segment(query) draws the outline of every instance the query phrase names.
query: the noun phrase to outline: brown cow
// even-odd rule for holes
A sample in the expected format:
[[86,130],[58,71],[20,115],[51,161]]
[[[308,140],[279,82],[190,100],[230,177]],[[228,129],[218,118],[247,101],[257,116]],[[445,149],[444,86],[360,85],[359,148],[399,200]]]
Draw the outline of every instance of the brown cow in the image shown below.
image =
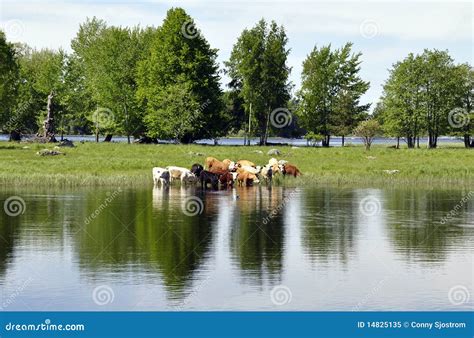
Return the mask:
[[238,185],[243,186],[247,186],[252,185],[253,182],[258,181],[258,179],[256,175],[246,171],[239,171],[237,177],[237,181]]
[[205,164],[208,171],[212,172],[223,171],[228,170],[230,165],[232,165],[232,161],[225,159],[224,161],[220,161],[215,158],[211,157],[207,157],[205,161]]
[[282,171],[284,176],[289,175],[296,177],[302,175],[302,174],[298,168],[296,166],[289,163],[287,163],[283,165],[283,169]]
[[215,170],[213,173],[217,175],[220,184],[225,187],[233,187],[233,183],[234,181],[233,176],[230,171],[226,170]]

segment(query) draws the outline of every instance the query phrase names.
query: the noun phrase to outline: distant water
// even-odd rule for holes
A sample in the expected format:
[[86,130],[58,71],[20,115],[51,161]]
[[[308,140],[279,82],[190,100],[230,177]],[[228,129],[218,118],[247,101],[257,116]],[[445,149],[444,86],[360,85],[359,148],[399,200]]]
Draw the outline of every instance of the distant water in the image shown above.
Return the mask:
[[[295,146],[306,146],[307,144],[306,139],[269,138],[267,142],[278,144],[289,144]],[[85,142],[95,142],[95,136],[91,135],[69,135],[63,137],[76,142],[84,141]],[[222,138],[218,140],[218,145],[243,145],[244,141],[243,138]],[[454,137],[439,137],[439,144],[463,144],[463,142],[460,138]],[[396,145],[396,138],[376,138],[372,144],[386,144],[387,146]],[[345,145],[362,145],[363,141],[357,137],[345,137]],[[342,137],[331,137],[331,146],[342,146]],[[127,142],[127,137],[114,136],[111,142],[117,142],[122,143]],[[199,144],[214,145],[214,140],[209,139],[205,139],[194,142]],[[5,134],[0,134],[0,141],[8,141],[9,136]],[[420,144],[427,145],[428,139],[426,138],[420,138]],[[251,140],[251,145],[258,145],[259,140],[256,138]],[[404,144],[403,140],[400,140],[400,144]],[[103,137],[101,137],[99,141],[103,141]],[[171,142],[163,140],[160,142]]]
[[0,274],[1,306],[7,310],[343,310],[468,310],[473,308],[474,199],[470,199],[467,190],[405,189],[293,188],[258,186],[206,193],[196,188],[146,189],[56,189],[0,190],[0,202],[3,206],[14,197],[21,209],[0,210]]

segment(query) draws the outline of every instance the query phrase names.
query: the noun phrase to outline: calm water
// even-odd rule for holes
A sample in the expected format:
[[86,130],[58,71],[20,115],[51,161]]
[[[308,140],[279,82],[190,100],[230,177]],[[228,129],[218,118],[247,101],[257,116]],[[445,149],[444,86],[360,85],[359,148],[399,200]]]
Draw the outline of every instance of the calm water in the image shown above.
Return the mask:
[[[190,188],[118,190],[109,189],[69,190],[0,190],[1,205],[11,196],[21,197],[25,203],[24,214],[10,217],[0,208],[0,283],[2,299],[0,306],[7,310],[326,310],[467,310],[473,307],[474,198],[468,199],[469,190],[371,189],[253,187],[205,194]],[[456,210],[446,221],[442,219],[452,210]]]

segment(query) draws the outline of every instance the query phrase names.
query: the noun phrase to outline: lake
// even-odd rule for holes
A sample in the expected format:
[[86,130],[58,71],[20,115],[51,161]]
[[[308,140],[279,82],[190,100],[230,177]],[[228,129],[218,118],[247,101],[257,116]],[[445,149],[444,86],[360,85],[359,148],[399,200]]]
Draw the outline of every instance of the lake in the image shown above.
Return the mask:
[[42,311],[65,310],[302,310],[468,310],[473,308],[474,196],[469,190],[404,188],[367,189],[328,187],[272,187],[258,186],[227,191],[204,192],[199,189],[174,187],[167,189],[154,188],[122,189],[116,188],[72,189],[0,189],[0,269],[1,307],[6,310],[33,310]]
[[[307,146],[307,141],[302,138],[294,138],[270,137],[267,142],[274,144],[286,144],[294,146]],[[463,146],[464,144],[461,137],[447,136],[440,136],[438,142],[440,145],[459,146]],[[238,146],[243,145],[244,138],[230,137],[219,138],[218,144],[228,146]],[[63,137],[75,142],[95,142],[95,135],[66,135]],[[378,137],[373,140],[374,145],[396,146],[396,138]],[[345,139],[345,145],[357,145],[362,146],[364,141],[359,137],[349,137],[348,135]],[[342,137],[336,136],[332,136],[330,145],[334,147],[340,147],[342,144]],[[114,136],[111,142],[123,143],[128,142],[127,137],[119,136]],[[200,140],[194,142],[197,144],[213,145],[215,140],[207,139]],[[5,134],[0,134],[0,141],[9,141],[9,135]],[[420,140],[420,146],[425,146],[429,139],[423,136]],[[258,145],[259,139],[254,137],[251,141],[251,145]],[[404,146],[405,142],[400,138],[400,145]],[[170,141],[162,140],[159,142],[170,143]],[[102,136],[99,141],[102,141],[104,137]],[[58,141],[60,138],[58,135]]]

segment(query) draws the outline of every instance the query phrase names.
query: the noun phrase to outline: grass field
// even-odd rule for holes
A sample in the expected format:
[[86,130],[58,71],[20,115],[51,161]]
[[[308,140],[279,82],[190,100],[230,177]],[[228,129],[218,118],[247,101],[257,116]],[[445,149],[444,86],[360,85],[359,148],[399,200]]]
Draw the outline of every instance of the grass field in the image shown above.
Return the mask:
[[[1,142],[0,147],[0,184],[10,186],[16,185],[79,186],[110,185],[152,185],[151,170],[153,166],[175,165],[189,167],[194,163],[203,163],[206,156],[211,156],[221,159],[228,158],[233,160],[244,159],[251,160],[258,164],[266,164],[271,156],[265,155],[270,148],[254,146],[250,147],[184,145],[132,145],[113,143],[77,143],[76,148],[60,148],[67,155],[51,156],[40,156],[35,153],[44,148],[52,149],[54,145]],[[282,153],[277,159],[285,159],[298,166],[304,175],[297,179],[286,179],[284,184],[324,184],[378,186],[403,185],[453,186],[474,186],[474,151],[459,147],[430,150],[424,149],[392,149],[384,146],[374,147],[369,153],[362,147],[328,148],[295,148],[287,147],[277,147]],[[386,174],[383,170],[400,170],[395,174]]]

